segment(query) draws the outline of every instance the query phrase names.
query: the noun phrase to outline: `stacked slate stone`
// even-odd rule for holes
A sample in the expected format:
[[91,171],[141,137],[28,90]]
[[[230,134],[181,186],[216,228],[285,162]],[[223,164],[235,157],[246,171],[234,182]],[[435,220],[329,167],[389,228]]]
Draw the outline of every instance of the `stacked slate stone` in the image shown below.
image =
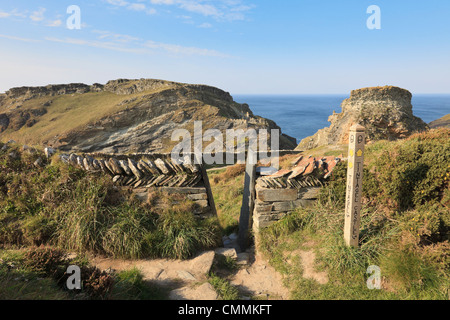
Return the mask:
[[306,207],[312,205],[318,197],[321,187],[331,175],[333,170],[342,157],[326,157],[317,159],[312,157],[307,158],[299,157],[293,164],[293,170],[281,170],[274,174],[269,176],[261,176],[256,181],[256,200],[253,215],[253,226],[256,233],[262,228],[267,227],[286,216],[299,207]]
[[342,156],[337,157],[331,156],[318,159],[312,157],[306,158],[302,156],[294,161],[294,168],[291,170],[283,169],[272,175],[264,177],[260,177],[257,181],[257,185],[263,188],[274,189],[299,189],[311,187],[321,187],[324,183],[331,175],[334,168],[341,160]]
[[74,154],[62,155],[59,157],[65,162],[81,168],[87,171],[96,172],[104,172],[112,177],[115,184],[137,188],[164,187],[196,187],[202,181],[202,174],[200,166],[191,164],[187,160],[183,163],[175,163],[168,157],[161,157],[154,159],[145,156],[135,160],[130,157],[120,157],[124,159],[117,159],[113,157],[106,159],[96,159],[89,155],[82,156]]

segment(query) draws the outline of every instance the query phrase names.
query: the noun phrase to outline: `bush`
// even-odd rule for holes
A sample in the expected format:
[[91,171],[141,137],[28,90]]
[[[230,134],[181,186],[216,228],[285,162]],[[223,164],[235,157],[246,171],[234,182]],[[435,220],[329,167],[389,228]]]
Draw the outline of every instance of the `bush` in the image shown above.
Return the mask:
[[67,254],[63,251],[57,249],[46,247],[41,247],[37,248],[32,248],[27,251],[24,257],[26,265],[35,271],[44,275],[50,276],[54,277],[61,273],[61,268],[67,265]]
[[85,279],[82,282],[82,288],[91,298],[96,299],[106,299],[111,292],[114,285],[114,281],[113,277],[104,271],[102,271],[95,267],[81,267],[81,279]]
[[[59,249],[41,246],[30,248],[24,255],[24,261],[26,266],[35,272],[45,277],[50,277],[54,279],[61,288],[66,288],[66,282],[69,276],[66,272],[69,265],[76,264],[76,261],[69,260],[67,253]],[[81,272],[82,290],[73,292],[78,293],[86,293],[90,298],[97,299],[105,299],[111,291],[114,281],[112,277],[107,273],[89,265],[83,263],[79,265]]]
[[219,244],[220,238],[220,229],[216,221],[212,220],[198,220],[193,215],[183,211],[178,211],[170,208],[160,215],[157,221],[157,230],[147,235],[146,240],[146,247],[150,255],[154,257],[165,257],[175,259],[187,259],[193,256],[193,254],[199,250],[213,247]]
[[[449,239],[450,219],[448,213],[450,198],[449,184],[450,180],[450,129],[441,129],[415,135],[406,140],[392,142],[380,141],[368,146],[366,153],[363,183],[363,203],[370,207],[377,208],[390,216],[405,222],[406,227],[425,242],[433,243]],[[346,180],[346,163],[342,162],[335,168],[330,183],[322,189],[320,197],[322,204],[330,203],[342,210],[345,206]],[[411,224],[414,218],[415,223]]]
[[[210,221],[197,221],[194,217],[194,203],[155,193],[153,201],[143,205],[135,199],[132,192],[115,187],[109,176],[97,173],[89,173],[61,162],[55,155],[49,164],[42,152],[29,153],[14,145],[5,152],[0,152],[0,246],[50,245],[80,253],[88,252],[105,254],[120,258],[139,258],[151,256],[165,258],[186,258],[195,254],[196,250],[208,247],[219,242],[217,238],[220,233],[217,223]],[[153,205],[163,202],[171,212],[158,214]],[[44,167],[37,167],[32,164],[39,156],[43,160]]]
[[326,187],[322,188],[319,195],[319,200],[323,203],[327,203],[327,202],[335,204],[337,208],[341,208],[341,209],[345,207],[346,188],[347,172],[347,162],[339,162],[334,169],[330,180]]
[[56,221],[51,219],[46,215],[46,214],[42,213],[37,215],[28,217],[22,221],[21,226],[23,236],[25,244],[35,246],[40,246],[44,244],[49,242],[55,232],[57,228]]
[[368,195],[392,210],[400,212],[415,208],[421,205],[440,202],[443,198],[444,191],[448,189],[450,176],[450,130],[439,130],[440,135],[436,136],[436,132],[432,132],[416,135],[404,141],[393,143],[389,149],[383,151],[378,157],[370,157],[370,148],[376,148],[376,144],[369,148],[367,158],[369,166],[373,168],[374,175],[367,178],[377,180],[377,183],[365,187]]
[[155,227],[154,218],[146,212],[132,207],[122,205],[117,210],[113,210],[113,214],[115,217],[114,222],[104,234],[102,246],[104,251],[109,255],[115,257],[139,259],[144,253],[143,249],[145,236],[153,231]]
[[[277,269],[293,279],[302,272],[286,263],[286,255],[302,246],[305,239],[314,243],[319,268],[326,268],[331,281],[325,286],[312,286],[315,298],[323,295],[335,298],[366,296],[371,298],[434,299],[448,299],[448,287],[450,283],[449,216],[450,194],[449,184],[450,170],[450,130],[446,129],[415,135],[408,139],[394,142],[381,141],[368,146],[365,160],[359,248],[347,247],[343,239],[344,216],[343,212],[346,186],[346,163],[342,163],[336,167],[330,183],[322,189],[320,200],[314,207],[298,209],[275,224],[261,231],[260,238],[260,247]],[[365,285],[366,271],[371,264],[381,267],[383,290],[368,292]],[[310,289],[302,277],[296,284],[294,296],[306,296],[302,293]]]

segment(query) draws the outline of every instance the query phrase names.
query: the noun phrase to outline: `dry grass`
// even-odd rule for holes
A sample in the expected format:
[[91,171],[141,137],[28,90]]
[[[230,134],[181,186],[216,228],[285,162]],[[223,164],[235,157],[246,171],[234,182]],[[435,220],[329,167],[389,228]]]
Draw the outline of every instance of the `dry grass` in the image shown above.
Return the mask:
[[47,113],[38,118],[38,122],[31,127],[23,126],[19,131],[13,131],[9,129],[2,133],[2,140],[7,141],[11,139],[23,144],[32,145],[36,145],[43,141],[46,141],[69,132],[93,123],[105,117],[116,113],[130,107],[130,104],[119,105],[122,101],[137,98],[136,103],[138,103],[140,97],[163,90],[147,91],[125,96],[115,94],[110,92],[88,93],[83,94],[63,95],[56,97],[43,97],[29,100],[23,103],[21,110],[28,110],[33,109],[52,99],[51,105],[46,107]]

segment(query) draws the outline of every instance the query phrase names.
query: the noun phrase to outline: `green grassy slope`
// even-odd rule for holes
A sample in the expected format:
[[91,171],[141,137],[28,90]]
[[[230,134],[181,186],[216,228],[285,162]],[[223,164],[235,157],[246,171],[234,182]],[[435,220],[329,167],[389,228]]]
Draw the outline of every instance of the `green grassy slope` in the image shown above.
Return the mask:
[[[450,285],[450,129],[441,129],[414,135],[408,139],[395,142],[381,141],[368,146],[365,159],[365,173],[363,185],[363,208],[361,213],[360,246],[356,249],[345,246],[343,239],[346,166],[345,161],[334,170],[332,182],[322,190],[321,198],[315,207],[298,210],[278,223],[261,232],[259,246],[272,265],[285,276],[285,284],[291,289],[291,299],[433,299],[448,300]],[[317,272],[327,272],[329,283],[323,284],[305,277],[300,253],[310,251],[315,253],[315,267]],[[370,290],[367,286],[368,266],[378,266],[381,271],[381,290]]]
[[[47,141],[55,136],[60,135],[85,126],[105,117],[126,109],[130,107],[129,103],[120,104],[125,100],[138,99],[143,96],[159,92],[168,89],[167,88],[156,90],[151,90],[124,96],[109,92],[93,92],[81,94],[41,97],[32,99],[24,102],[20,108],[22,110],[32,110],[37,108],[41,108],[45,102],[52,101],[51,105],[46,107],[47,113],[39,117],[37,123],[30,127],[24,126],[17,131],[9,129],[1,134],[2,140],[7,142],[10,138],[22,144],[37,145],[43,141]],[[5,101],[0,109],[0,113],[7,111],[5,107],[7,105]]]

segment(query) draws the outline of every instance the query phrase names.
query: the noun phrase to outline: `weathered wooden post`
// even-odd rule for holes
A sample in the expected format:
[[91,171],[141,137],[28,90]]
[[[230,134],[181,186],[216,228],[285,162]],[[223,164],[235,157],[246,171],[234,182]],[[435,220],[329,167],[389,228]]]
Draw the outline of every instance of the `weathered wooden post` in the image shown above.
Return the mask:
[[349,137],[348,171],[347,178],[347,188],[346,195],[345,216],[344,239],[348,246],[358,247],[359,241],[360,216],[361,204],[363,169],[364,159],[365,137],[365,129],[363,126],[356,124],[350,128]]
[[251,215],[253,211],[254,207],[255,199],[255,185],[256,175],[257,155],[253,150],[249,149],[247,159],[244,190],[243,199],[240,216],[239,222],[239,226],[238,243],[240,248],[242,252],[246,250],[248,246],[249,238],[249,234]]

